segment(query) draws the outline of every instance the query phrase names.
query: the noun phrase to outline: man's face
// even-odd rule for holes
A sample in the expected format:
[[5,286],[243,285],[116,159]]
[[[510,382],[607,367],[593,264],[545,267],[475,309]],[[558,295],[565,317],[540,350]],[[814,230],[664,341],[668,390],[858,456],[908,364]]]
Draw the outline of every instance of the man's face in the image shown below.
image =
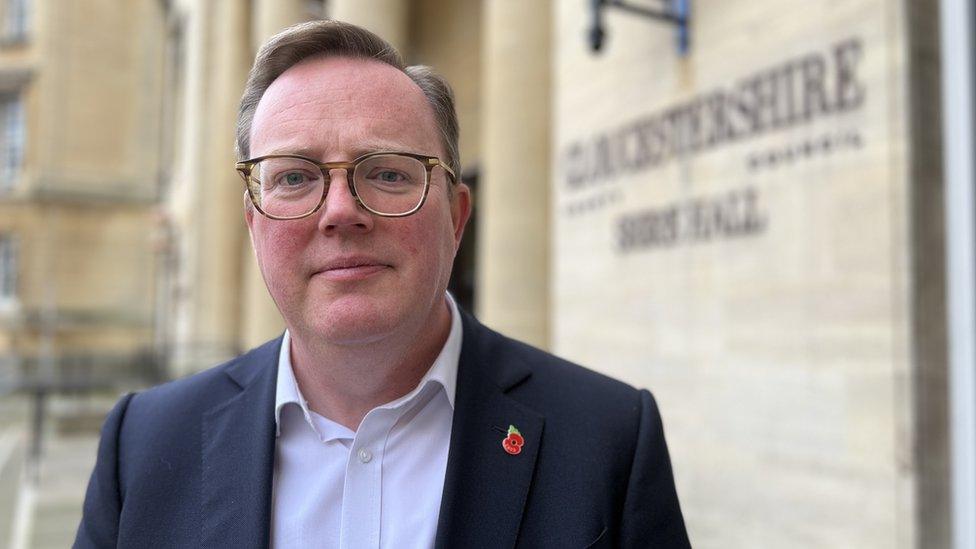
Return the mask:
[[[347,186],[345,170],[334,170],[326,200],[319,212],[300,220],[270,220],[249,207],[245,215],[258,263],[271,294],[291,331],[299,337],[323,338],[331,344],[354,345],[380,341],[389,336],[415,337],[444,311],[444,293],[449,280],[453,259],[470,211],[469,190],[460,184],[451,199],[448,175],[440,168],[433,168],[429,195],[421,210],[405,218],[381,218],[358,207]],[[292,67],[273,82],[257,106],[251,132],[251,157],[277,153],[294,153],[321,161],[348,161],[375,150],[421,153],[446,159],[432,111],[420,89],[405,74],[385,64],[371,60],[340,58],[312,58]]]

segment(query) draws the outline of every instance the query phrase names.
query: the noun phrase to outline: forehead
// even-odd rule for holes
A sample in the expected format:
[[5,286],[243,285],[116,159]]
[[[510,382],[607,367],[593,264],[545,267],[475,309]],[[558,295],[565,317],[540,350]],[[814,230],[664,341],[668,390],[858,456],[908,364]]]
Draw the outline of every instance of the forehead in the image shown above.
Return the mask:
[[305,152],[321,156],[384,149],[394,149],[431,154],[441,154],[433,112],[422,91],[406,74],[392,66],[375,60],[338,57],[306,59],[284,72],[268,88],[257,106],[251,128],[251,156],[281,152]]

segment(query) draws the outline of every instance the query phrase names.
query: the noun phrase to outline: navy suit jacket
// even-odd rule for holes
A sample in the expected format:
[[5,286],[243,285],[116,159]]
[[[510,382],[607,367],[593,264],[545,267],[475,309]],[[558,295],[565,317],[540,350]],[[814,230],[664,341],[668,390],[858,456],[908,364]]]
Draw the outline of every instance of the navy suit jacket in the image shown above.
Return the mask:
[[[689,548],[659,414],[652,395],[493,332],[465,313],[451,440],[435,544],[437,548],[578,547]],[[281,341],[281,337],[215,368],[121,399],[106,419],[74,547],[265,547],[269,546],[275,442],[274,412],[277,363]],[[525,439],[522,452],[511,456],[501,445],[508,425],[516,425]]]

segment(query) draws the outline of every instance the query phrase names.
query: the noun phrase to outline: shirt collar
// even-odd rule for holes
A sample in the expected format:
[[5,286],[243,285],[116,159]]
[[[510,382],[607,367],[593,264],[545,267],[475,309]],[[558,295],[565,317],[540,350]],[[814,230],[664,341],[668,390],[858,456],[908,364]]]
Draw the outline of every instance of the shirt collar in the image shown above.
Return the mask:
[[[452,295],[447,291],[446,298],[451,314],[451,328],[447,339],[438,356],[418,384],[410,393],[379,407],[384,408],[399,408],[418,399],[424,393],[427,386],[434,382],[442,388],[453,410],[455,400],[457,373],[462,341],[462,325],[459,310]],[[288,404],[295,404],[300,407],[306,421],[315,428],[311,413],[295,378],[290,357],[290,333],[286,330],[283,337],[278,363],[275,412],[276,434],[280,437],[281,421],[281,409]]]

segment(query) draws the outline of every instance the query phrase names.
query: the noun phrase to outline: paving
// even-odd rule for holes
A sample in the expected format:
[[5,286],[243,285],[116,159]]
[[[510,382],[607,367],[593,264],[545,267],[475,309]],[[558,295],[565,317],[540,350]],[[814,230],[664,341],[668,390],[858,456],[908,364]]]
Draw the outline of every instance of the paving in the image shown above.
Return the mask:
[[[98,427],[112,403],[113,398],[91,397],[55,397],[46,401],[41,457],[38,463],[27,456],[20,489],[13,510],[14,525],[10,540],[11,549],[58,549],[71,547],[81,516],[81,511],[88,480],[94,465],[98,441]],[[8,403],[7,407],[19,412],[17,424],[22,433],[30,433],[32,401],[23,400],[15,406]],[[25,454],[30,453],[30,435],[24,435],[20,450]],[[0,540],[0,547],[5,546],[7,540]]]
[[82,434],[53,436],[46,439],[37,483],[33,493],[32,512],[27,547],[33,549],[50,549],[71,547],[81,515],[82,504],[89,476],[94,465],[98,439],[95,433]]
[[118,394],[58,394],[44,399],[41,456],[39,463],[31,458],[32,444],[31,438],[36,400],[25,395],[0,397],[0,498],[0,549],[59,549],[71,547],[80,521],[87,483],[95,462],[100,424],[118,398]]

